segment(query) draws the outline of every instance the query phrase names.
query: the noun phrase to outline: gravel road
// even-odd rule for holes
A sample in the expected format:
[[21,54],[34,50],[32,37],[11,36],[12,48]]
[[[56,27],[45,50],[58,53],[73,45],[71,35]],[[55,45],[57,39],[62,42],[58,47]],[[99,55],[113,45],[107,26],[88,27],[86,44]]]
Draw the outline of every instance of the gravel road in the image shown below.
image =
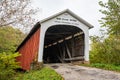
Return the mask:
[[111,71],[104,70],[100,69],[87,67],[75,65],[69,64],[45,64],[48,66],[52,68],[58,73],[62,75],[62,78],[63,76],[65,80],[120,80],[120,73]]

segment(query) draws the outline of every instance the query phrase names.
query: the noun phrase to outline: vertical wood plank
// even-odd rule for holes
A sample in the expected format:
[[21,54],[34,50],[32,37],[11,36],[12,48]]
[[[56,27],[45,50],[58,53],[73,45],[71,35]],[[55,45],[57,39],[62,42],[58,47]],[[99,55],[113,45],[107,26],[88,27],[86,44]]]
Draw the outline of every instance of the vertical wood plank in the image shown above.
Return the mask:
[[75,44],[74,39],[74,35],[72,35],[71,43],[72,51],[72,56],[73,58],[75,54],[75,50],[74,46]]

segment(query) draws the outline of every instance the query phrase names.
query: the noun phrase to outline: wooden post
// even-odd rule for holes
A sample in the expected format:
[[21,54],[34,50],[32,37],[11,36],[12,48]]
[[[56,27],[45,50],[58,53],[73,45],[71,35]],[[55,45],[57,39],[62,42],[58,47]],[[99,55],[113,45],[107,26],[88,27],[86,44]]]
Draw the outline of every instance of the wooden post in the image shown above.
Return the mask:
[[63,53],[63,59],[65,59],[65,46],[62,47]]
[[65,45],[67,52],[67,53],[70,59],[72,58],[68,47],[65,41]]
[[74,35],[72,35],[71,43],[72,51],[72,58],[75,54],[75,52],[74,45],[75,45],[74,40]]
[[60,57],[58,57],[61,62],[64,63],[63,58],[63,54],[60,48],[60,44],[58,42],[59,54],[60,52]]
[[63,59],[61,57],[57,56],[59,60],[63,63],[64,63]]

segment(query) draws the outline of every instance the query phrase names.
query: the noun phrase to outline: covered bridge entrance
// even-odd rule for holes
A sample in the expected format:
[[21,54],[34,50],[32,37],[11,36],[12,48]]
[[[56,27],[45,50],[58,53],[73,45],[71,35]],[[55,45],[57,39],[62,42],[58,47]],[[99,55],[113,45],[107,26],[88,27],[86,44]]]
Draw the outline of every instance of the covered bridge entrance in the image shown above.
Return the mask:
[[62,63],[75,61],[82,60],[83,62],[84,58],[84,32],[80,29],[77,27],[70,25],[55,25],[50,27],[49,27],[46,32],[45,35],[44,46],[44,50],[43,57],[44,63],[58,63],[58,62]]
[[17,58],[17,61],[19,61],[22,68],[22,69],[27,70],[29,70],[34,63],[42,63],[40,62],[47,63],[62,63],[78,61],[82,61],[89,62],[89,29],[93,27],[93,26],[75,14],[69,10],[68,9],[45,19],[37,23],[33,28],[28,35],[24,40],[18,47],[16,51],[20,52],[21,56]]

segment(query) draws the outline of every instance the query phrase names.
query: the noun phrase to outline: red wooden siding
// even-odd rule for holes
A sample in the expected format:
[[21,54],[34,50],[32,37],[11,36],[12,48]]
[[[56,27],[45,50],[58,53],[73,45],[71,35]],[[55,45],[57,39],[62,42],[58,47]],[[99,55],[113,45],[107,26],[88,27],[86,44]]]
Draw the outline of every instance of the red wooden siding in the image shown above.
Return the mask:
[[30,70],[30,65],[33,61],[35,58],[36,57],[37,57],[39,45],[40,29],[40,27],[30,38],[18,51],[21,55],[21,56],[17,58],[17,61],[20,62],[20,66],[21,66],[23,70]]

